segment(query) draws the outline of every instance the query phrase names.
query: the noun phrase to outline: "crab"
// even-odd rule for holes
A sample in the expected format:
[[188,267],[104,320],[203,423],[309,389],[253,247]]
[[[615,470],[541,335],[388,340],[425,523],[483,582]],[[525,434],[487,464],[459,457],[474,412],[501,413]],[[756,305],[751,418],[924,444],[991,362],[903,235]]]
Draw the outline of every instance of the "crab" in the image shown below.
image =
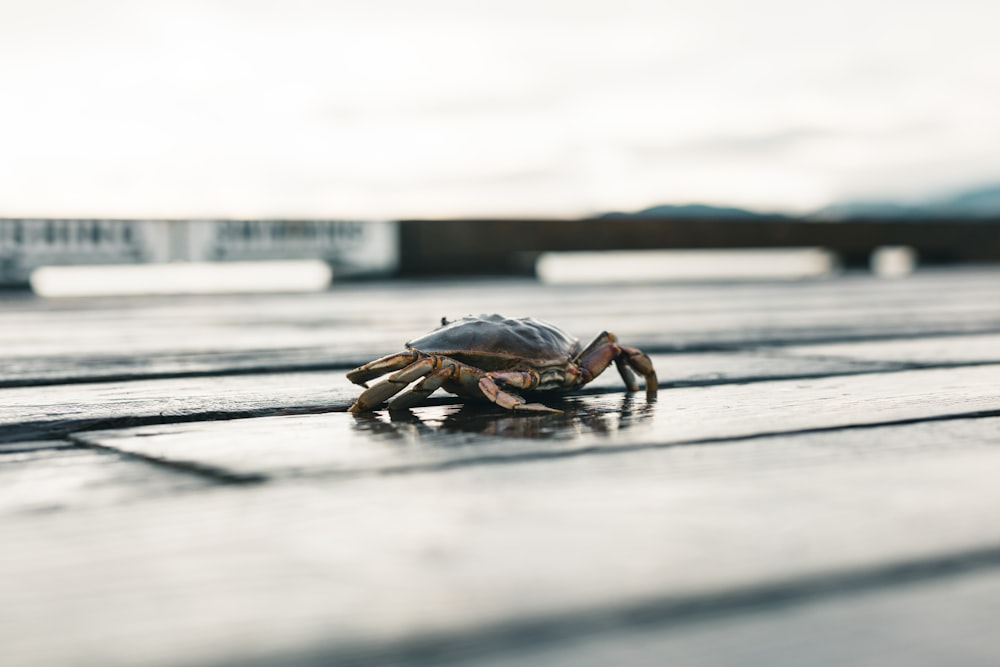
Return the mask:
[[[658,385],[651,359],[639,349],[621,344],[613,333],[601,332],[585,347],[575,338],[555,326],[533,318],[508,318],[494,314],[467,317],[450,322],[442,318],[440,327],[405,344],[405,350],[374,360],[348,372],[347,377],[352,382],[366,388],[349,409],[355,413],[370,411],[388,401],[388,410],[403,410],[418,405],[439,388],[467,398],[484,399],[509,410],[542,413],[562,412],[539,403],[529,403],[516,392],[568,392],[589,383],[613,362],[629,391],[639,391],[633,370],[644,377],[647,400],[655,398]],[[368,387],[367,381],[391,373],[385,380]],[[404,393],[399,393],[415,382],[414,386]]]

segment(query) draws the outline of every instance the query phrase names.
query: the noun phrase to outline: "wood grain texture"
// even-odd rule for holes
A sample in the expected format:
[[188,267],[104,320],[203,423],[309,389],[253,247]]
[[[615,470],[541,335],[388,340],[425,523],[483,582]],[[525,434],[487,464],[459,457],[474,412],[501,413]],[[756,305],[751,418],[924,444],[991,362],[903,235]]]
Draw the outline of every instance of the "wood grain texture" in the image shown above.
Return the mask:
[[[64,437],[78,431],[156,424],[241,418],[272,415],[344,411],[352,404],[362,389],[347,380],[343,371],[225,375],[211,378],[191,377],[106,382],[72,383],[44,387],[20,387],[0,389],[0,400],[6,408],[0,416],[0,443]],[[897,368],[894,364],[860,360],[790,357],[773,351],[652,355],[664,388],[767,380],[771,378],[810,377],[860,373]],[[612,368],[584,388],[584,392],[624,393],[623,383]],[[460,398],[441,390],[431,402],[461,403]]]
[[[580,667],[612,665],[648,666],[669,664],[726,667],[749,665],[792,667],[803,665],[851,665],[861,667],[937,667],[945,664],[990,667],[996,663],[998,644],[994,625],[988,620],[1000,614],[1000,576],[994,571],[951,579],[924,582],[902,589],[892,589],[779,606],[757,614],[709,616],[709,622],[680,623],[672,628],[657,624],[616,632],[598,632],[579,639],[528,647],[494,656],[468,660],[481,667],[503,667],[529,664],[556,667]],[[311,657],[301,655],[299,664],[320,664]]]
[[8,514],[31,514],[72,511],[95,506],[115,506],[139,500],[204,489],[210,485],[210,481],[120,454],[77,447],[64,441],[38,443],[39,447],[33,451],[0,450],[0,516]]
[[[0,662],[41,667],[143,665],[326,664],[732,664],[998,664],[1000,649],[992,637],[1000,556],[1000,352],[1000,270],[921,272],[905,280],[883,281],[855,274],[803,283],[549,287],[525,280],[354,284],[307,296],[68,301],[0,300]],[[342,375],[346,367],[390,352],[447,317],[486,311],[546,318],[586,339],[604,328],[651,352],[664,387],[655,403],[625,393],[613,369],[576,395],[551,399],[563,415],[524,417],[443,397],[410,413],[355,416],[342,412],[359,392]]]
[[906,364],[912,367],[929,366],[987,364],[1000,362],[1000,334],[957,336],[927,336],[910,339],[836,343],[783,347],[779,352],[784,355],[814,359],[839,360],[851,360],[861,362],[876,362]]
[[[31,516],[4,522],[7,546],[0,555],[0,568],[10,581],[0,613],[8,655],[33,657],[37,664],[128,664],[139,653],[151,664],[178,664],[194,653],[203,662],[275,658],[289,652],[333,652],[339,661],[379,662],[422,640],[444,651],[454,643],[486,641],[515,627],[591,627],[585,618],[613,618],[618,627],[628,626],[631,611],[762,593],[774,588],[793,589],[847,574],[877,582],[894,564],[928,561],[986,550],[997,558],[1000,491],[993,472],[1000,463],[996,419],[975,419],[765,438],[736,443],[632,451],[615,457],[586,456],[347,480],[298,479],[287,483],[224,488],[115,507]],[[40,630],[60,626],[59,644]]]
[[402,343],[436,326],[441,317],[486,312],[534,316],[551,321],[585,340],[608,328],[630,343],[657,352],[744,349],[764,345],[1000,332],[1000,306],[995,298],[995,276],[987,272],[955,272],[895,282],[856,277],[783,285],[641,285],[625,289],[583,286],[545,287],[531,281],[452,283],[403,283],[396,286],[344,286],[325,294],[295,296],[76,302],[45,304],[18,301],[0,305],[0,386],[38,385],[111,379],[345,368],[400,349]]
[[666,390],[654,405],[641,398],[606,394],[568,399],[554,404],[567,410],[565,415],[530,417],[474,408],[470,417],[457,413],[457,408],[417,408],[412,419],[391,420],[384,415],[359,417],[345,413],[142,427],[77,434],[79,441],[158,460],[247,478],[295,475],[397,471],[454,465],[461,461],[519,459],[543,456],[551,457],[624,448],[648,448],[685,443],[754,438],[770,434],[797,433],[880,424],[1000,413],[1000,365],[965,368],[768,382]]

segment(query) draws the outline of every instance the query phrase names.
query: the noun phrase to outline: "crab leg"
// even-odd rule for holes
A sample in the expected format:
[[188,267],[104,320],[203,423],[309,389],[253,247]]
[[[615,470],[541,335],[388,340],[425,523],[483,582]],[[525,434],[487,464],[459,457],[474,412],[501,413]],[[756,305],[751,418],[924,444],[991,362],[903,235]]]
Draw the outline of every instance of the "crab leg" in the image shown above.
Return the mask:
[[426,357],[409,365],[390,376],[385,380],[365,390],[348,410],[352,412],[361,412],[373,409],[389,398],[406,388],[410,383],[419,378],[430,374],[440,364],[435,357]]
[[613,360],[623,380],[630,391],[638,390],[634,377],[629,369],[633,370],[644,377],[646,389],[647,398],[653,398],[657,395],[658,384],[655,372],[648,356],[636,348],[619,344],[615,335],[608,332],[602,332],[578,355],[576,362],[581,369],[584,382],[588,382],[605,370]]
[[621,355],[614,357],[614,363],[619,374],[627,387],[628,391],[633,392],[638,391],[639,387],[636,380],[635,375],[628,366]]
[[630,346],[620,345],[621,352],[628,366],[644,377],[645,387],[648,400],[656,397],[658,389],[658,384],[657,377],[650,358],[645,353],[638,349]]
[[389,402],[388,408],[390,411],[407,409],[418,404],[443,385],[446,381],[454,376],[455,368],[451,365],[445,365],[426,376],[409,391],[398,396]]
[[524,398],[512,393],[502,390],[489,375],[483,375],[478,382],[478,386],[483,395],[492,402],[504,408],[515,411],[527,411],[545,413],[561,413],[562,411],[548,407],[539,403],[526,403]]
[[367,381],[390,372],[405,368],[420,359],[422,355],[414,350],[406,350],[377,359],[352,370],[347,373],[347,377],[352,383],[367,387]]
[[524,390],[533,390],[540,384],[540,375],[535,371],[495,371],[487,375],[497,383],[509,387],[513,387]]

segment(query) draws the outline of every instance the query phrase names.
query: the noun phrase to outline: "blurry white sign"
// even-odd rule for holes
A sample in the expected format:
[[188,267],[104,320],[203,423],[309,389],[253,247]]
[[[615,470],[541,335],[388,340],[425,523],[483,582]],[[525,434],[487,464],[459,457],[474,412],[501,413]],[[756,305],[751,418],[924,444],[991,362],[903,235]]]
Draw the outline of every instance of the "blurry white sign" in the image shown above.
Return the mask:
[[536,273],[543,282],[552,284],[589,283],[620,283],[767,280],[796,280],[827,277],[838,271],[838,260],[834,254],[821,248],[753,248],[738,249],[691,250],[687,249],[659,250],[545,253],[540,256],[536,264]]
[[174,295],[254,293],[285,293],[323,291],[329,287],[332,272],[328,264],[319,260],[271,260],[256,262],[179,262],[124,265],[60,266],[41,267],[31,274],[30,284],[37,295],[53,298],[96,296]]
[[25,282],[33,270],[45,266],[106,265],[178,262],[214,262],[320,259],[329,264],[338,278],[392,273],[398,266],[398,224],[393,221],[362,221],[342,220],[320,221],[214,220],[191,221],[98,220],[0,220],[0,282]]

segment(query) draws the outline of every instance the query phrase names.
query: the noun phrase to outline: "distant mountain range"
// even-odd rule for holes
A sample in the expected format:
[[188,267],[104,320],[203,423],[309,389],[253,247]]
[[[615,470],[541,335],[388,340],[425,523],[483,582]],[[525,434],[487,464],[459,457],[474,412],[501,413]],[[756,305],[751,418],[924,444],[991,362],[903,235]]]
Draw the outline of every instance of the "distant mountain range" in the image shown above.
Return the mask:
[[618,212],[610,212],[600,216],[604,218],[639,217],[672,217],[695,218],[746,218],[775,217],[772,215],[734,207],[723,207],[700,204],[690,204],[686,205],[658,205],[634,213]]
[[[949,196],[912,203],[904,203],[888,200],[855,201],[833,204],[805,216],[810,219],[821,220],[838,220],[862,218],[891,219],[924,219],[963,218],[970,219],[1000,217],[1000,183],[968,190]],[[659,205],[631,213],[611,212],[600,217],[608,218],[639,217],[711,218],[720,219],[750,219],[788,217],[782,214],[700,204],[683,205]]]
[[1000,216],[1000,184],[968,190],[953,195],[916,203],[902,203],[890,201],[871,201],[849,202],[831,205],[814,213],[811,217],[827,220],[836,220],[852,218],[880,218],[884,219],[899,218],[937,219],[944,218],[980,218]]

